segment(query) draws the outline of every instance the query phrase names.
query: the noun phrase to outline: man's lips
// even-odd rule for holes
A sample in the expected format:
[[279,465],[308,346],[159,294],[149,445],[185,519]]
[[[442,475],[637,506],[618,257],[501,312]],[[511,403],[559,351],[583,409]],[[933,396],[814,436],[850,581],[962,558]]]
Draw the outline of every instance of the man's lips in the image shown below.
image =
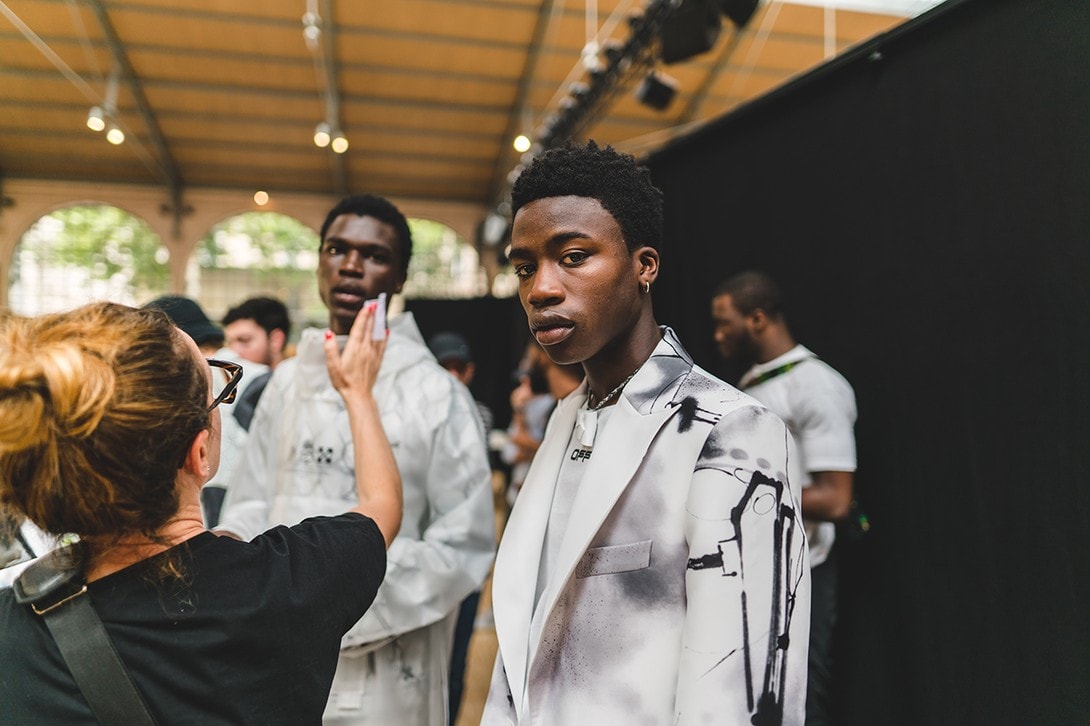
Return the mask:
[[336,304],[348,307],[356,307],[361,306],[366,299],[366,293],[360,290],[345,288],[334,288],[332,291],[332,299]]
[[536,340],[543,346],[555,345],[567,339],[574,331],[574,323],[566,318],[555,316],[536,319],[531,325],[531,329]]

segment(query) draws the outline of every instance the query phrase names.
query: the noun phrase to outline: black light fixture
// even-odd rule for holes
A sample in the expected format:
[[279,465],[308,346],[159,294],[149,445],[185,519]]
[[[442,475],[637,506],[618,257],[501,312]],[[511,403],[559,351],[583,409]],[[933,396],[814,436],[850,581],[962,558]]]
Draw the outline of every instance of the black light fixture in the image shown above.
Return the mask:
[[663,110],[668,107],[675,97],[677,92],[677,81],[673,78],[655,70],[650,70],[642,80],[636,91],[636,97],[643,104],[657,110]]
[[[572,84],[558,101],[558,107],[549,113],[535,128],[530,150],[524,153],[519,164],[507,175],[507,185],[513,184],[525,164],[544,151],[562,144],[579,132],[610,98],[629,82],[646,74],[637,93],[641,101],[654,108],[664,109],[676,95],[677,83],[666,75],[646,72],[654,67],[663,45],[663,26],[678,12],[688,12],[688,23],[682,22],[691,32],[701,37],[696,40],[678,39],[683,49],[671,50],[678,45],[667,40],[670,51],[667,55],[676,61],[710,49],[717,39],[721,28],[719,0],[648,0],[642,11],[628,16],[629,34],[624,40],[614,38],[606,41],[597,49],[601,58],[590,64],[585,47],[581,60],[586,71],[583,81]],[[499,222],[489,222],[489,240],[495,240]],[[510,210],[497,212],[502,217],[510,221]],[[685,50],[684,45],[697,46],[699,50]],[[672,38],[675,31],[671,30],[666,33]]]
[[663,62],[669,64],[683,61],[712,49],[717,41],[721,31],[720,9],[714,0],[682,0],[681,4],[663,21],[659,31],[660,43],[660,57]]
[[754,14],[759,3],[759,0],[719,0],[719,8],[723,15],[727,16],[738,29],[744,28],[748,23]]

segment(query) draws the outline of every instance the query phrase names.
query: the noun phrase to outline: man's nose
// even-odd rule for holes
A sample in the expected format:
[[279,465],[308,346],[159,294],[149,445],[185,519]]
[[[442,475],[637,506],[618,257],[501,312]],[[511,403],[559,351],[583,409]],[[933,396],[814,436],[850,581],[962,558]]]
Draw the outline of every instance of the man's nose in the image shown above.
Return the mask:
[[530,290],[527,296],[527,302],[536,307],[541,307],[554,304],[563,299],[563,290],[559,280],[559,276],[543,265],[535,273],[532,280]]
[[358,250],[349,250],[343,257],[339,269],[340,273],[352,276],[363,277],[365,257]]

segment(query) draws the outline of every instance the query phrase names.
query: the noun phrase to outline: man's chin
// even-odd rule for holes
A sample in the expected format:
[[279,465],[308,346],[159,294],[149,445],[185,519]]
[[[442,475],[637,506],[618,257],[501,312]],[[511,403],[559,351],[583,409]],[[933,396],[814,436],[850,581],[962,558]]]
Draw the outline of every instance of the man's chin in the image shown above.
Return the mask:
[[346,335],[350,330],[359,311],[341,308],[338,308],[331,311],[330,320],[330,326],[334,333],[341,335]]

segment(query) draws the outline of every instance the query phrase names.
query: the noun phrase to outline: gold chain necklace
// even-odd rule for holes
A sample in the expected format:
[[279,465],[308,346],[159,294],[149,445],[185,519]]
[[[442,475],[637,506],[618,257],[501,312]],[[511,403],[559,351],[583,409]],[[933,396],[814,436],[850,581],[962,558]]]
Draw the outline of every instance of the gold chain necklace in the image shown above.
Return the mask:
[[617,386],[600,401],[596,404],[592,403],[595,394],[590,389],[588,383],[588,409],[591,411],[597,411],[615,399],[629,381],[634,377],[638,369],[629,375]]

